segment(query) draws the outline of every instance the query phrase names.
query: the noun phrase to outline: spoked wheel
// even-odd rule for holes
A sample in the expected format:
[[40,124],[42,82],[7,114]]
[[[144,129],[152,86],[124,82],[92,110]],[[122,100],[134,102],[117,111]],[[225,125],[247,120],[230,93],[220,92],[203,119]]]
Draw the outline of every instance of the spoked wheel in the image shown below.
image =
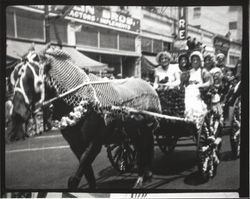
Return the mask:
[[158,145],[162,152],[166,154],[166,155],[174,151],[178,138],[179,137],[174,136],[164,135],[157,134],[156,136],[156,140]]
[[238,158],[240,155],[240,136],[241,118],[241,101],[238,97],[234,105],[234,113],[233,118],[232,131],[230,135],[230,139],[232,152],[235,158]]
[[204,121],[200,130],[198,137],[197,145],[198,167],[199,172],[201,177],[203,181],[208,181],[208,180],[216,175],[217,167],[220,162],[220,156],[221,142],[221,138],[217,136],[220,132],[221,130],[221,125],[219,121],[218,115],[210,111],[205,117]]
[[122,172],[122,173],[131,171],[135,165],[136,156],[136,152],[134,147],[130,142],[126,141],[123,142],[118,144],[111,144],[107,146],[107,151],[108,157],[112,165],[117,171]]

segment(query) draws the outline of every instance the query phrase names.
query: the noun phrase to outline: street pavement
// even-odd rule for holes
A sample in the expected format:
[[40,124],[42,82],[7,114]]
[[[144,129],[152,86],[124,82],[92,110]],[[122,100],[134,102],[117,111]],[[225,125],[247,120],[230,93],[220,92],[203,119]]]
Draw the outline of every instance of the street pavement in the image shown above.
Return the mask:
[[[59,189],[66,189],[68,177],[74,173],[78,165],[78,161],[61,135],[58,131],[52,131],[39,136],[29,138],[25,140],[12,143],[6,144],[5,163],[5,178],[6,188],[11,189],[44,189],[48,190]],[[196,149],[194,142],[191,138],[183,138],[179,141],[175,150],[172,154],[166,155],[162,153],[157,145],[155,145],[155,154],[153,166],[153,170],[154,176],[152,182],[148,183],[145,188],[151,190],[164,190],[172,192],[174,190],[203,191],[233,191],[238,190],[240,182],[240,159],[234,160],[231,151],[229,136],[225,135],[223,139],[221,164],[218,167],[216,176],[205,183],[201,181],[197,173],[196,160]],[[101,190],[130,190],[135,182],[136,178],[136,173],[119,173],[112,167],[107,157],[106,147],[103,147],[100,153],[94,162],[93,165],[97,182],[97,187]],[[80,184],[80,190],[87,188],[86,180],[83,178]]]

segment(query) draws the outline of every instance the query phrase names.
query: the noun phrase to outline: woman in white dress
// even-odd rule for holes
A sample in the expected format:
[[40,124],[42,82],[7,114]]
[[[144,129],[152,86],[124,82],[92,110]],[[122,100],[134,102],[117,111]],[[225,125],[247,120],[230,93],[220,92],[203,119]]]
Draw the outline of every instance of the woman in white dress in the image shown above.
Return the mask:
[[156,55],[156,60],[159,64],[159,65],[155,70],[155,80],[154,85],[156,89],[162,86],[164,86],[164,89],[175,88],[179,86],[180,82],[180,72],[178,65],[174,64],[170,64],[170,62],[172,58],[171,54],[165,51],[158,53],[157,57]]
[[[179,106],[180,104],[180,100],[176,100],[181,97],[180,96],[179,88],[180,82],[180,74],[181,72],[178,66],[178,64],[170,64],[171,58],[172,60],[171,54],[165,51],[164,52],[160,52],[156,57],[156,61],[160,64],[159,65],[155,70],[155,78],[154,87],[157,91],[159,95],[162,107],[162,110],[163,114],[181,116],[179,115],[184,114],[184,111],[181,112],[180,110],[185,108]],[[184,105],[184,100],[183,103]]]
[[194,51],[190,56],[190,61],[192,68],[189,72],[190,76],[189,78],[188,85],[185,89],[185,117],[195,122],[197,126],[197,129],[200,129],[203,119],[207,112],[207,106],[201,97],[201,94],[200,89],[204,90],[209,88],[213,81],[211,76],[208,71],[204,68],[203,67],[203,58],[202,54],[198,51]]

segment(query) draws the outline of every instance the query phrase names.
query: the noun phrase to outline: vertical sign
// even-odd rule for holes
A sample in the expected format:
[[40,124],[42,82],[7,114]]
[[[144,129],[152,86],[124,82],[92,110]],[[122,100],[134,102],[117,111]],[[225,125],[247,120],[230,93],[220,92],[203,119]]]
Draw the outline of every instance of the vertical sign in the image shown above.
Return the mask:
[[179,7],[179,14],[178,29],[178,39],[181,40],[185,40],[186,38],[186,31],[187,33],[186,28],[186,8],[184,7]]

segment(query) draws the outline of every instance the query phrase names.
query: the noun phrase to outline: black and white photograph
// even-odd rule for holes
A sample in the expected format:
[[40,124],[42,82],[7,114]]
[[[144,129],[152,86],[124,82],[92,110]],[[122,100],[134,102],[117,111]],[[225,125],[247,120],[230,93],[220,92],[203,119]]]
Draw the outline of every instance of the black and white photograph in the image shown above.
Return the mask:
[[37,198],[55,197],[60,198],[80,197],[85,198],[171,198],[175,192],[182,198],[196,194],[201,197],[218,197],[233,198],[242,197],[241,191],[246,192],[246,185],[242,175],[250,175],[241,166],[249,151],[248,135],[244,135],[248,139],[242,142],[242,128],[248,134],[248,129],[243,127],[248,121],[246,109],[242,110],[242,102],[248,103],[248,95],[243,94],[249,90],[244,72],[249,70],[248,61],[244,54],[243,14],[244,9],[242,5],[155,6],[129,5],[20,5],[8,5],[5,9],[5,33],[6,53],[4,63],[5,77],[5,115],[3,139],[4,175],[4,197]]

